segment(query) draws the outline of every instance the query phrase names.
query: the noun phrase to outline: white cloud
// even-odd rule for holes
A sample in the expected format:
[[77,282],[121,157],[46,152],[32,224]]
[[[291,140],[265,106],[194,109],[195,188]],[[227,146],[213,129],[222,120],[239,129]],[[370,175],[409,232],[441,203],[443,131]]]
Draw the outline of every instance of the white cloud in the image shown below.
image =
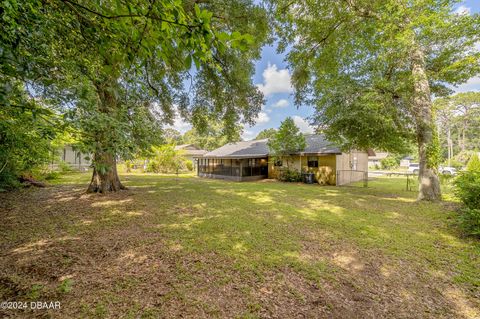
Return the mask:
[[454,12],[455,14],[462,15],[470,15],[471,11],[471,8],[467,7],[463,5],[459,6]]
[[280,108],[284,108],[288,106],[289,104],[288,100],[286,99],[280,99],[280,100],[276,102],[273,106],[273,107]]
[[241,136],[243,140],[249,140],[253,139],[256,135],[255,132],[254,132],[250,130],[244,130]]
[[189,123],[185,121],[178,115],[177,115],[174,120],[174,124],[172,125],[167,125],[166,128],[172,128],[178,131],[183,134],[192,128],[192,125]]
[[461,85],[456,88],[453,88],[456,93],[462,92],[473,91],[480,91],[480,77],[473,77],[464,84]]
[[275,93],[289,93],[293,91],[290,74],[287,69],[281,69],[279,70],[275,64],[272,65],[269,63],[267,68],[262,72],[263,80],[263,84],[257,84],[257,86],[261,92],[263,92],[265,96],[268,96]]
[[299,126],[300,131],[303,133],[313,133],[314,131],[313,127],[309,125],[309,123],[303,118],[299,116],[295,115],[296,116],[293,116],[294,123],[295,123],[298,128]]
[[259,112],[257,116],[256,122],[257,124],[266,123],[270,121],[270,118],[266,112]]

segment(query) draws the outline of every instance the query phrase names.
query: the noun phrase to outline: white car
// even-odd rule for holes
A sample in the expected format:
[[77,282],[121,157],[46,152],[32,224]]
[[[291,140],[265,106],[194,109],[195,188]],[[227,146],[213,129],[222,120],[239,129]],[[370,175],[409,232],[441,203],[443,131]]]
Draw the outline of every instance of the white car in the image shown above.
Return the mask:
[[446,167],[441,167],[440,166],[439,171],[441,174],[450,175],[455,175],[457,174],[457,170],[453,167],[448,167],[448,166]]
[[[453,167],[449,167],[448,166],[444,167],[440,167],[439,169],[439,173],[447,175],[455,175],[457,174],[457,170]],[[419,173],[419,164],[417,163],[411,163],[409,166],[407,171],[410,173],[417,174]]]
[[408,168],[407,171],[407,172],[415,174],[418,174],[419,172],[419,164],[417,163],[410,163]]

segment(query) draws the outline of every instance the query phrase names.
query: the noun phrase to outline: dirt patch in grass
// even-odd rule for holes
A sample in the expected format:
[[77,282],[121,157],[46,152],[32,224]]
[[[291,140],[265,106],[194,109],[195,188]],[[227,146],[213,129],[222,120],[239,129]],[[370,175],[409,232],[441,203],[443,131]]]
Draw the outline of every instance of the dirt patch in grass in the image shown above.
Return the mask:
[[[478,243],[465,241],[445,231],[446,221],[437,213],[415,215],[409,211],[414,207],[424,209],[424,205],[408,204],[409,198],[397,204],[392,197],[373,204],[371,198],[380,194],[347,189],[303,187],[279,183],[226,183],[193,179],[171,180],[152,176],[142,177],[130,176],[127,181],[130,190],[108,195],[85,194],[83,185],[72,184],[0,194],[1,253],[0,258],[0,299],[14,301],[61,301],[61,310],[0,310],[0,317],[13,317],[163,318],[181,317],[202,318],[220,317],[241,318],[392,318],[416,317],[437,318],[474,318],[479,315],[478,288],[475,284]],[[299,194],[303,194],[300,202],[295,202]],[[441,206],[427,206],[431,211]],[[415,245],[423,237],[425,242]],[[462,260],[457,264],[451,260]]]

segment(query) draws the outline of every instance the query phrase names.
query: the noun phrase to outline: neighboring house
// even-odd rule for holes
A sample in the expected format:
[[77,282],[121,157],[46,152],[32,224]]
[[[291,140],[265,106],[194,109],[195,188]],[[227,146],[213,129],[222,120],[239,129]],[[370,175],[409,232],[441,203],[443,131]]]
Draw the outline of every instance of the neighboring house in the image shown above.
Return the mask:
[[[274,160],[267,145],[268,139],[229,143],[198,158],[198,176],[238,181],[255,180],[266,178],[276,178],[281,170],[286,168],[287,164],[285,161]],[[304,172],[313,172],[324,166],[329,167],[336,175],[336,184],[341,185],[364,179],[368,171],[368,152],[362,151],[341,152],[340,148],[325,139],[324,135],[305,135],[306,149],[291,155],[288,162],[289,168]]]
[[200,148],[193,144],[182,144],[184,145],[179,145],[175,146],[175,150],[177,151],[181,151],[183,156],[188,160],[192,161],[195,170],[197,170],[197,162],[196,158],[201,157],[205,154],[207,153],[207,151]]
[[411,162],[413,159],[413,157],[408,156],[400,160],[400,164],[399,166],[404,168],[408,168],[410,166]]
[[[72,169],[84,170],[91,166],[91,160],[89,154],[84,154],[74,148],[70,145],[66,145],[58,152],[59,160],[69,165]],[[52,166],[55,166],[54,162]]]
[[368,166],[372,168],[379,167],[381,167],[381,160],[382,160],[388,157],[389,153],[387,152],[375,152],[375,155],[369,156],[368,159]]

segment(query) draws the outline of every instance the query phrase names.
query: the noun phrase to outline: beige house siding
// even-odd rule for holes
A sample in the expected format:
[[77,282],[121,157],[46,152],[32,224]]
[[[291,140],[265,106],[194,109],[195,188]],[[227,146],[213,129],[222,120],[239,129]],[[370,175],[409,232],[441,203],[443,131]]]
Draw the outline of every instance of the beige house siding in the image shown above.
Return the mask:
[[[271,178],[278,178],[278,174],[280,169],[286,169],[287,167],[287,161],[285,160],[281,161],[283,162],[281,167],[274,166],[274,161],[273,157],[268,157],[268,177]],[[302,171],[302,164],[301,159],[299,155],[292,155],[294,156],[290,156],[290,158],[288,162],[288,166],[292,169],[300,171]]]
[[[91,164],[90,156],[88,154],[84,154],[78,151],[73,149],[71,145],[65,145],[64,148],[58,151],[59,160],[67,164],[74,169],[83,169],[88,168]],[[57,168],[58,164],[53,164],[51,168]]]
[[[291,169],[295,169],[301,172],[307,171],[315,173],[319,168],[308,167],[308,157],[311,156],[303,155],[293,155],[289,161],[289,165]],[[321,155],[317,156],[312,156],[318,158],[318,163],[319,167],[324,166],[331,167],[334,172],[336,169],[336,155]],[[286,161],[284,159],[282,167],[278,167],[274,166],[274,161],[272,157],[269,157],[268,162],[268,178],[277,178],[279,169],[287,169]]]
[[336,159],[337,167],[336,165],[337,175],[337,185],[342,185],[363,180],[367,171],[368,173],[368,153],[359,151],[353,151],[348,153],[344,153],[340,155],[336,155]]
[[[339,155],[326,155],[312,156],[318,158],[318,167],[330,167],[336,174],[338,171],[337,181],[337,185],[344,185],[353,182],[362,181],[368,171],[368,153],[360,151],[353,151],[348,153],[344,153]],[[306,171],[316,173],[319,168],[308,167],[308,155],[295,155],[290,158],[289,164],[290,168],[302,172]],[[272,157],[268,157],[268,178],[278,178],[278,176],[280,169],[286,169],[287,165],[285,159],[283,162],[283,167],[278,167],[274,166],[274,161]]]

